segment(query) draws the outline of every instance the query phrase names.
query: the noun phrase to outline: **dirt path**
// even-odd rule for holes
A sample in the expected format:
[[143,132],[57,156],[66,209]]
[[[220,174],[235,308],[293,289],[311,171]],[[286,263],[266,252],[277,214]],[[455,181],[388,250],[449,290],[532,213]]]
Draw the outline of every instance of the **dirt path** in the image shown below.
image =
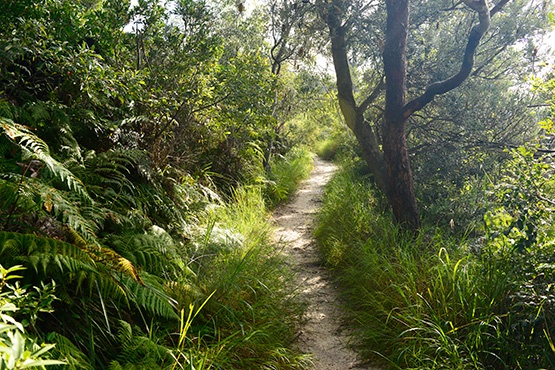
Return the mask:
[[298,345],[302,352],[313,354],[314,370],[370,370],[365,367],[359,367],[355,353],[347,348],[348,342],[348,336],[342,329],[340,324],[341,320],[337,298],[337,293],[331,282],[328,271],[320,266],[316,244],[312,237],[312,230],[315,214],[319,205],[323,187],[336,169],[334,165],[316,158],[314,163],[315,167],[309,179],[303,183],[294,199],[288,204],[275,211],[274,218],[278,225],[277,236],[286,243],[285,252],[290,257],[293,268],[297,273],[302,298],[306,299],[309,303],[307,324],[301,329],[298,341]]

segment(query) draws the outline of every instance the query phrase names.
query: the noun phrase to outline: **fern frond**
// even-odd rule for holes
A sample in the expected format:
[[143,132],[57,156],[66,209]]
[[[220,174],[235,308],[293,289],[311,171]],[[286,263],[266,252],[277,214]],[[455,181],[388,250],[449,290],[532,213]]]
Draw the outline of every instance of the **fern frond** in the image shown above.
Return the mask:
[[140,284],[144,284],[142,281],[137,269],[130,261],[120,256],[115,260],[115,264],[118,268],[119,271],[129,276],[133,277],[135,281],[139,282]]
[[54,333],[54,339],[53,341],[56,345],[52,351],[50,351],[54,358],[59,360],[63,360],[67,363],[62,366],[57,366],[49,367],[49,369],[72,370],[94,370],[94,368],[85,354],[81,351],[66,337],[58,333]]
[[12,110],[14,106],[13,104],[9,104],[6,100],[0,100],[0,117],[5,117],[3,118],[14,120],[15,116],[13,110]]
[[148,215],[152,219],[155,224],[164,225],[168,225],[168,231],[171,232],[177,228],[182,229],[176,231],[183,232],[188,231],[186,216],[186,211],[177,207],[177,204],[162,191],[154,187],[143,184],[137,187],[137,198],[144,213]]
[[43,102],[35,101],[30,103],[26,104],[24,108],[28,111],[32,120],[36,122],[39,121],[45,121],[50,120],[50,113],[47,105]]
[[145,116],[135,116],[112,122],[109,124],[117,127],[113,133],[113,140],[117,146],[127,149],[134,149],[138,147],[141,136],[142,128],[145,124],[147,125],[151,124],[151,119]]
[[78,232],[90,242],[94,243],[97,239],[96,233],[99,229],[98,220],[103,216],[100,216],[102,209],[96,205],[87,207],[82,204],[82,197],[70,192],[66,192],[52,187],[38,179],[26,178],[26,181],[22,182],[19,187],[19,193],[25,197],[34,198],[38,196],[42,204],[46,211],[54,213],[62,222]]
[[90,296],[98,283],[102,294],[113,299],[126,299],[126,292],[120,282],[113,277],[114,272],[124,274],[134,281],[140,286],[143,282],[137,270],[129,261],[107,248],[89,244],[76,233],[72,231],[75,238],[75,245],[58,240],[36,236],[31,234],[24,234],[0,231],[0,258],[26,264],[37,272],[68,283],[74,282],[79,290],[85,284]]
[[127,276],[122,276],[121,282],[125,287],[125,289],[129,296],[129,299],[139,307],[147,310],[152,315],[172,320],[178,320],[179,316],[177,313],[174,300],[164,293],[164,286],[158,282],[155,277],[144,272],[141,272],[141,277],[145,285],[140,285],[134,280]]
[[111,235],[103,241],[121,255],[148,272],[156,274],[174,274],[177,270],[177,266],[174,262],[181,257],[178,252],[173,238],[164,230],[154,225],[148,234],[133,231],[125,232],[120,235]]
[[[93,265],[67,255],[55,254],[49,252],[45,253],[41,252],[34,252],[33,254],[26,256],[21,256],[17,257],[18,261],[29,263],[34,268],[36,272],[41,272],[45,275],[50,276],[65,277],[64,280],[68,282],[72,280],[74,276],[88,272],[95,272]],[[58,273],[56,274],[53,270],[56,266]]]
[[44,163],[53,175],[65,184],[69,189],[79,193],[82,197],[92,203],[92,201],[83,184],[79,179],[59,162],[53,158],[50,154],[48,146],[45,142],[34,134],[26,127],[16,123],[12,120],[0,117],[0,127],[8,137],[15,143],[25,152],[27,157],[37,159]]
[[2,240],[2,234],[0,234],[0,257],[3,256],[8,256],[13,257],[18,255],[19,254],[20,246],[18,242],[16,240],[12,239]]
[[[59,254],[68,256],[89,263],[94,266],[92,259],[78,247],[69,243],[54,239],[36,236],[31,234],[23,234],[11,232],[0,231],[0,257],[11,259],[22,256],[30,256],[39,253],[47,253],[51,255]],[[14,252],[17,254],[8,254]]]
[[119,364],[124,364],[124,366],[129,364],[140,365],[142,369],[147,364],[160,368],[161,363],[165,361],[171,361],[168,348],[155,342],[150,338],[143,335],[138,328],[133,329],[129,323],[119,320],[118,337],[121,347],[117,359]]
[[[89,277],[85,280],[88,282],[89,294],[92,294],[93,290],[97,287],[102,296],[115,301],[122,301],[125,306],[129,307],[130,303],[128,293],[125,289],[121,282],[112,276],[109,271],[105,271],[100,278],[95,280]],[[98,285],[93,287],[93,283],[95,283]],[[136,280],[130,279],[134,282]]]
[[143,285],[143,283],[136,267],[128,260],[109,248],[105,248],[98,244],[90,244],[77,233],[74,230],[70,229],[70,233],[73,235],[75,244],[86,253],[93,260],[98,263],[101,263],[114,270],[131,277],[138,283]]
[[64,283],[60,285],[60,298],[68,302],[73,300],[73,294],[69,294],[66,290],[70,285],[78,291],[83,287],[91,297],[96,284],[98,284],[101,294],[114,300],[127,300],[126,293],[120,284],[109,273],[114,270],[107,266],[95,263],[94,258],[78,246],[58,240],[36,236],[31,234],[23,234],[0,231],[0,258],[5,261],[22,264],[32,268],[35,272]]
[[135,186],[134,182],[130,180],[131,174],[131,170],[135,165],[125,152],[115,151],[110,151],[103,153],[98,153],[90,151],[85,154],[83,165],[78,164],[75,161],[68,164],[72,171],[80,177],[87,186],[90,193],[94,196],[97,201],[107,205],[111,210],[120,209],[125,210],[137,208]]
[[154,166],[151,160],[149,155],[147,151],[135,149],[128,149],[126,150],[113,150],[112,152],[116,155],[127,160],[131,164],[139,168],[139,174],[143,175],[143,179],[147,180],[153,177],[154,172],[153,171]]

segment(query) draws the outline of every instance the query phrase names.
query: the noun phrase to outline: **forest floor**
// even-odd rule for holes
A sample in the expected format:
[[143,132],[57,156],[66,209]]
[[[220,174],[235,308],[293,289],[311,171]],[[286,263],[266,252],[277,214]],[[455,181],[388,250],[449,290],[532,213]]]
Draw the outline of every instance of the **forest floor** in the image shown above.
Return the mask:
[[342,324],[343,320],[338,295],[328,270],[321,266],[316,243],[312,235],[315,218],[321,199],[323,188],[336,169],[336,166],[315,157],[314,167],[309,179],[303,182],[294,198],[287,204],[277,209],[274,213],[274,218],[278,226],[276,233],[278,238],[285,243],[284,252],[289,258],[292,268],[297,275],[300,297],[308,302],[307,322],[299,331],[297,345],[301,351],[312,355],[315,370],[371,370],[362,366],[357,360],[356,353],[349,348],[349,337],[347,329]]

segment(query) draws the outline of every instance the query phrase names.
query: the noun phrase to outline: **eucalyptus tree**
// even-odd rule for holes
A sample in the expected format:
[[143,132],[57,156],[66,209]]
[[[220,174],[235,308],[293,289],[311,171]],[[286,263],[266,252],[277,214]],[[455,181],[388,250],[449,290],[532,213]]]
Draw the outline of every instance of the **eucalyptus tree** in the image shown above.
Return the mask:
[[[386,192],[397,222],[412,230],[420,227],[420,217],[415,194],[407,141],[406,128],[410,118],[423,109],[437,97],[447,93],[463,84],[473,73],[477,76],[491,69],[495,72],[502,72],[501,68],[495,69],[490,67],[500,60],[499,56],[509,47],[535,30],[520,26],[527,23],[526,10],[536,9],[534,2],[515,2],[508,7],[509,0],[500,0],[492,7],[485,1],[465,0],[454,5],[446,2],[420,1],[411,5],[408,0],[396,1],[391,0],[366,2],[336,0],[322,4],[320,10],[329,30],[331,49],[337,80],[338,99],[345,121],[356,137],[365,159],[374,175],[377,185]],[[440,54],[445,50],[425,47],[427,40],[422,38],[423,29],[432,34],[437,33],[450,35],[450,44],[459,47],[450,58],[437,59],[435,64],[428,63],[424,69],[412,64],[410,59],[419,49],[425,53]],[[358,94],[362,90],[353,83],[351,65],[355,57],[353,41],[365,37],[371,41],[364,46],[363,59],[367,54],[366,67],[375,71],[371,86],[361,98]],[[381,110],[382,124],[373,126],[367,122],[369,108],[379,102],[385,89],[385,101]],[[453,32],[453,26],[459,21],[463,32]],[[507,29],[506,25],[513,25],[512,35]],[[412,23],[409,17],[409,10],[413,12]],[[474,68],[477,57],[479,62],[478,67]],[[420,60],[426,62],[427,56]]]

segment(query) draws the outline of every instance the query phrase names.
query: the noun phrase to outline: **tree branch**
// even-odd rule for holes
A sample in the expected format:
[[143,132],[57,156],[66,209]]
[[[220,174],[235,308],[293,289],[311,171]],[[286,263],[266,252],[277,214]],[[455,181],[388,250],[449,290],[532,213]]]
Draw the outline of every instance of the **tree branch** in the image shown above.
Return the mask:
[[502,0],[490,11],[488,10],[486,0],[462,0],[466,5],[478,13],[479,19],[479,23],[473,27],[468,37],[467,45],[465,50],[461,67],[458,73],[448,79],[431,84],[422,95],[412,100],[403,107],[403,116],[406,118],[410,117],[413,113],[421,109],[435,98],[436,95],[440,95],[452,90],[461,85],[471,74],[475,59],[475,53],[482,37],[488,29],[490,24],[490,17],[500,11],[505,4],[510,0]]
[[494,15],[502,9],[510,0],[501,0],[498,4],[494,6],[490,12],[490,17],[494,16]]
[[383,90],[385,86],[385,81],[383,77],[382,77],[380,81],[369,96],[365,99],[357,109],[360,113],[364,113],[379,95]]
[[500,54],[507,49],[508,44],[505,44],[499,49],[489,58],[480,66],[476,68],[472,74],[472,76],[477,76],[482,69],[483,69],[490,63]]

